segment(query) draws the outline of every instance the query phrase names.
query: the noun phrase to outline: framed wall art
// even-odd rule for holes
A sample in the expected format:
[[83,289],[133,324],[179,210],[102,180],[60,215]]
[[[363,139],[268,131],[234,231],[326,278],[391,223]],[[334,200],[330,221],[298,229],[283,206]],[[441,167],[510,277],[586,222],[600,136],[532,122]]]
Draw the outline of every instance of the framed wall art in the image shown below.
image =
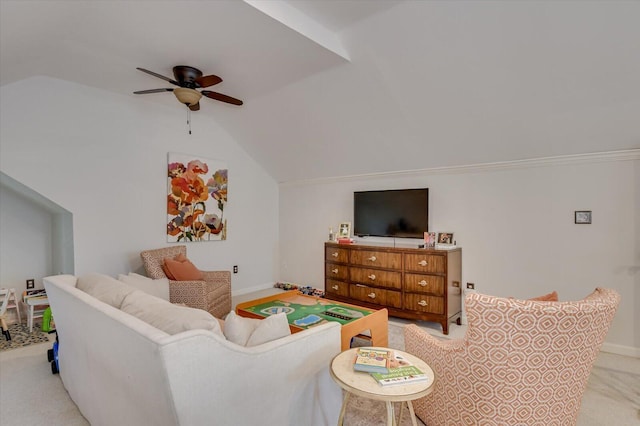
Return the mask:
[[591,224],[592,222],[592,212],[590,211],[575,211],[574,214],[574,223],[577,224]]
[[167,182],[168,187],[167,204],[167,226],[166,230],[168,242],[214,241],[227,240],[227,218],[224,214],[228,199],[228,169],[225,162],[191,155],[175,153],[168,153]]

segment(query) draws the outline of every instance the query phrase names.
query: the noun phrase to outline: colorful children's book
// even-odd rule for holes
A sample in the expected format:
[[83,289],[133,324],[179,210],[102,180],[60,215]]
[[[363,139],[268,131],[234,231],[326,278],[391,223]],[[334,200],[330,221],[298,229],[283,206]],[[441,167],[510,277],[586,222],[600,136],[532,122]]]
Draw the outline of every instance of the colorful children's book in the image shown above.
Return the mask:
[[395,354],[394,358],[391,363],[392,368],[390,368],[388,373],[371,373],[372,377],[382,386],[397,385],[414,383],[428,380],[428,376],[423,372],[399,354]]
[[381,386],[398,385],[420,382],[428,380],[428,376],[415,366],[408,366],[388,370],[390,372],[386,374],[376,373],[370,373],[378,382]]
[[366,348],[358,348],[354,362],[354,370],[357,371],[373,373],[388,373],[389,371],[390,363],[393,356],[393,352],[389,350]]

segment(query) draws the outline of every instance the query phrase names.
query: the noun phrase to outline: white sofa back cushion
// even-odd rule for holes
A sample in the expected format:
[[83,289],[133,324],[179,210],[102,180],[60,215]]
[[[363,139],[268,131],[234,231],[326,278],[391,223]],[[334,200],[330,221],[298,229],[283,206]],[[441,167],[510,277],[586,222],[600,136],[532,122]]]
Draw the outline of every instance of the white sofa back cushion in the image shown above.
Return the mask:
[[119,274],[118,280],[146,293],[160,298],[169,302],[169,278],[153,279],[131,272],[127,275]]
[[76,287],[99,300],[110,305],[115,308],[120,309],[126,296],[135,290],[134,288],[107,275],[95,273],[91,273],[82,276],[77,279]]
[[226,317],[224,325],[224,335],[230,341],[242,346],[255,346],[290,335],[291,333],[286,314],[282,313],[270,316],[263,320],[250,318],[244,318],[237,315],[232,310]]
[[184,331],[199,329],[208,330],[213,332],[223,337],[218,320],[206,311],[199,309],[176,305],[172,304],[167,301],[145,293],[139,290],[134,290],[125,297],[122,303],[121,310],[144,321],[149,324],[171,335],[177,334]]

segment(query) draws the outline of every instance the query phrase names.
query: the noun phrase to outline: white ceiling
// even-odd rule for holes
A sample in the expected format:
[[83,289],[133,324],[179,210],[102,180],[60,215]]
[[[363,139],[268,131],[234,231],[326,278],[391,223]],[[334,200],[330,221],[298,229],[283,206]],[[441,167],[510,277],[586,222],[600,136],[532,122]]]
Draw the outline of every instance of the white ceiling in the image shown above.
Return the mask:
[[188,64],[225,80],[211,89],[242,99],[246,104],[240,108],[203,98],[198,116],[218,121],[278,182],[638,148],[640,144],[640,1],[376,1],[350,0],[84,1],[0,1],[0,85],[5,85],[40,74],[122,94],[137,102],[159,102],[175,109],[181,120],[184,109],[170,93],[136,96],[133,91],[171,86],[166,82],[135,70],[139,66],[170,77],[173,65]]

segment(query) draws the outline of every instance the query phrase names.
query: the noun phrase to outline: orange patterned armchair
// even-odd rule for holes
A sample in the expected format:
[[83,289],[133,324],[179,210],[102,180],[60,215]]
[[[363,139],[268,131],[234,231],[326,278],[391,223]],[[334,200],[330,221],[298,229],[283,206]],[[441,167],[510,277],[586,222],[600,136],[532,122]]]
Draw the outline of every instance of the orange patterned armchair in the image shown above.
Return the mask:
[[[175,303],[183,303],[190,307],[202,309],[207,311],[217,318],[223,318],[231,309],[231,275],[229,271],[202,271],[205,280],[193,281],[177,281],[169,280],[170,302]],[[180,253],[186,256],[186,246],[179,245],[160,249],[150,250],[140,252],[144,267],[148,276],[154,279],[167,278],[162,268],[164,258],[173,258]]]
[[502,298],[479,294],[471,294],[466,297],[465,306],[467,311],[468,327],[465,337],[459,340],[441,341],[414,325],[405,327],[405,350],[421,358],[433,368],[436,378],[434,391],[426,397],[414,402],[416,415],[428,426],[449,425],[461,426],[466,425],[575,425],[590,372],[616,312],[621,297],[614,290],[598,288],[583,300],[568,302],[543,302]]

